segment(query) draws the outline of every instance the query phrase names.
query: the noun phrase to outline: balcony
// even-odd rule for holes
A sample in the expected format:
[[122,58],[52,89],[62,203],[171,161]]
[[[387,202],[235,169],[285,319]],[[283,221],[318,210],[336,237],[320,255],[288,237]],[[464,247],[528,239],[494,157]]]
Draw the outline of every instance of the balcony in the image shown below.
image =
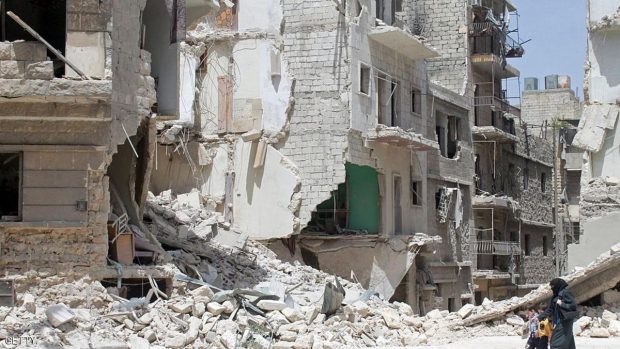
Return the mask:
[[473,41],[473,54],[492,54],[500,57],[509,58],[518,58],[522,57],[525,51],[520,43],[515,40],[510,36],[500,29],[496,23],[489,21],[487,22],[477,22],[469,24],[469,34]]
[[369,39],[381,44],[413,60],[418,60],[439,57],[439,53],[433,49],[429,47],[422,41],[415,36],[397,27],[384,25],[380,25],[371,30],[368,35]]
[[414,150],[423,151],[427,151],[435,149],[439,149],[438,143],[426,138],[421,135],[409,130],[404,130],[399,127],[391,127],[379,124],[376,128],[370,129],[362,135],[365,140],[373,141],[390,145],[401,146],[399,147],[406,146],[410,147]]
[[480,241],[475,241],[474,248],[475,246],[475,253],[479,255],[500,255],[505,256],[516,255],[520,255],[521,251],[520,246],[518,242],[506,242],[500,241],[482,240]]
[[491,110],[504,112],[519,117],[521,116],[521,112],[520,108],[513,106],[506,100],[500,98],[496,96],[475,96],[474,99],[474,107],[482,107],[486,106],[491,108]]

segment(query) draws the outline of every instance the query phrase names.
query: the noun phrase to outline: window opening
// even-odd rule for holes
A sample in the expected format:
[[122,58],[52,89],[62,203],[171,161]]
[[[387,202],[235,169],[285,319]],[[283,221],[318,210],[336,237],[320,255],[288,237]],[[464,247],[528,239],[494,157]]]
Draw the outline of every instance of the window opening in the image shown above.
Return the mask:
[[21,153],[0,153],[0,221],[19,221],[21,214]]

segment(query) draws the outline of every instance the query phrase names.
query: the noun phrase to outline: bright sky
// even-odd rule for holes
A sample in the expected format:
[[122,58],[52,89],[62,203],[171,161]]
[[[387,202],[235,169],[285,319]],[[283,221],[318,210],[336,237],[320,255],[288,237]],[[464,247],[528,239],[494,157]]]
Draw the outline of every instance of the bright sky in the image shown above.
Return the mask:
[[[586,47],[586,17],[585,6],[586,0],[511,0],[519,12],[519,34],[522,41],[533,39],[524,45],[525,55],[521,58],[512,58],[507,61],[521,71],[521,85],[523,90],[523,77],[537,77],[539,81],[539,89],[544,89],[544,76],[554,74],[571,76],[571,86],[574,90],[578,90],[578,95],[583,97],[583,82]],[[515,97],[518,93],[513,83],[509,84],[509,95]],[[513,15],[511,27],[515,24]],[[516,40],[516,32],[511,34]]]

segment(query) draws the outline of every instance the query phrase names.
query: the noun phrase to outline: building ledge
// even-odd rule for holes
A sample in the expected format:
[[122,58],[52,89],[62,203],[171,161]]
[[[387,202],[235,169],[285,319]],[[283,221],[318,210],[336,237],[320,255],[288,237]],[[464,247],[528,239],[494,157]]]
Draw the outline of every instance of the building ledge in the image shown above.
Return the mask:
[[518,202],[512,198],[507,196],[481,195],[475,195],[473,199],[472,205],[477,208],[499,208],[519,210]]
[[505,79],[510,78],[519,77],[520,73],[518,69],[509,64],[504,65],[501,58],[494,54],[488,53],[477,53],[471,55],[471,61],[474,67],[478,70],[489,75],[493,75],[497,78]]
[[520,274],[512,274],[508,272],[504,272],[495,270],[477,270],[472,273],[474,279],[512,279],[513,277],[518,278]]
[[525,219],[521,219],[521,222],[526,225],[536,226],[541,227],[545,227],[554,228],[556,225],[552,223],[542,222],[529,220]]
[[419,60],[438,57],[440,56],[438,52],[428,46],[418,38],[399,28],[385,25],[381,25],[371,29],[368,35],[370,39],[383,45],[397,52],[414,60]]
[[491,141],[495,141],[501,143],[508,143],[517,142],[519,137],[497,128],[494,126],[472,126],[472,134],[475,140]]
[[0,103],[5,102],[72,102],[79,103],[110,102],[112,94],[112,80],[82,80],[62,79],[56,78],[51,80],[0,79]]
[[438,150],[439,146],[437,142],[426,138],[421,135],[411,131],[404,130],[399,127],[390,127],[382,125],[378,125],[375,129],[370,129],[362,135],[365,140],[399,146],[407,146],[420,151]]

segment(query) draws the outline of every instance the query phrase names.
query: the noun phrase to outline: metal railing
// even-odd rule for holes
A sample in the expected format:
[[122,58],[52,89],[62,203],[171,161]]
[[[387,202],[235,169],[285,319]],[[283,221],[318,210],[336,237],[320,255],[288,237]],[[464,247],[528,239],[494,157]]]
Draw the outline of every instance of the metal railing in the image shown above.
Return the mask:
[[480,240],[475,242],[475,253],[485,255],[518,255],[521,253],[521,249],[519,243],[515,242],[503,242],[487,240]]
[[[485,42],[478,43],[478,45],[474,45],[474,54],[485,54],[483,53],[494,54],[500,56],[504,56],[508,58],[522,57],[524,53],[524,49],[520,43],[502,30],[498,25],[492,22],[477,22],[469,24],[469,35],[475,38],[478,37],[484,37],[489,38],[490,42],[483,43]],[[502,53],[499,49],[503,47]]]
[[513,115],[518,117],[521,116],[521,112],[520,108],[513,106],[507,101],[496,96],[478,96],[474,98],[474,107],[483,106],[487,106],[491,107],[497,111],[502,111]]

